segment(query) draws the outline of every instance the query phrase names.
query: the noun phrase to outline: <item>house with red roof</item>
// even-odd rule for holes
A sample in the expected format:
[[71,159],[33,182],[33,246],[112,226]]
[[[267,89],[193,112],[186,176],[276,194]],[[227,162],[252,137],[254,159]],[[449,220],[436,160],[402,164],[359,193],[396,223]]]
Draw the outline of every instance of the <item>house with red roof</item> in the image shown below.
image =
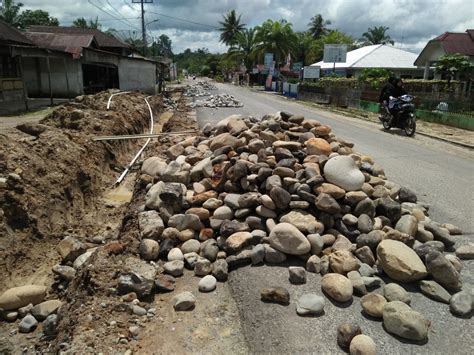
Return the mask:
[[474,29],[468,29],[464,32],[446,32],[435,38],[430,40],[414,62],[415,66],[424,67],[424,79],[429,79],[430,67],[431,69],[441,56],[448,54],[453,54],[458,53],[470,57],[472,63],[474,64]]

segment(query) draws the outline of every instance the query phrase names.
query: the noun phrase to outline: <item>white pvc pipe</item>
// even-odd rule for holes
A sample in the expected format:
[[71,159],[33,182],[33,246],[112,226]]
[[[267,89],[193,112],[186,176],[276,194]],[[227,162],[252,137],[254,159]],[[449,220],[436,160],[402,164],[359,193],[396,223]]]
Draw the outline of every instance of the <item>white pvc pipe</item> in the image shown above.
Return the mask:
[[[117,180],[115,184],[120,184],[128,173],[130,169],[131,168],[142,153],[151,140],[149,137],[145,143],[125,169]],[[152,110],[147,98],[144,98],[145,101],[148,107],[150,114],[150,134],[154,133],[153,132],[154,126],[154,120]]]
[[107,110],[109,110],[111,103],[112,97],[117,95],[130,93],[130,91],[125,91],[127,92],[121,92],[113,94],[109,97],[107,105]]

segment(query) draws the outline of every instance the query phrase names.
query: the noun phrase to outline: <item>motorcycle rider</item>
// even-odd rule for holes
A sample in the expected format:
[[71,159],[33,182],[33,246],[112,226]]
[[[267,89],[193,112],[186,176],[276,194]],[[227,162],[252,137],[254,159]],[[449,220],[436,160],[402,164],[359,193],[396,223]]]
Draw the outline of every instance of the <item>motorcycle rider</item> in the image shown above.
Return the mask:
[[396,104],[399,97],[403,95],[407,94],[403,86],[403,81],[399,78],[389,77],[388,81],[383,87],[380,94],[379,101],[381,105],[388,107],[389,112],[394,116],[395,116],[398,108]]

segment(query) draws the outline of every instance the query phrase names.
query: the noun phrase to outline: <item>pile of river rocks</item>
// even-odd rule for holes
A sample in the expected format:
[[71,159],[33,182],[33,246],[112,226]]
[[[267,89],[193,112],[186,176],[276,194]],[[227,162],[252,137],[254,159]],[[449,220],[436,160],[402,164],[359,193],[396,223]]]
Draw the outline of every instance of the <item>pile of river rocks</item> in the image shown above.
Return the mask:
[[230,94],[223,93],[223,94],[214,95],[210,95],[209,97],[189,103],[188,106],[192,108],[199,107],[207,107],[211,108],[226,107],[243,107],[243,104],[236,99]]
[[209,91],[213,90],[217,90],[217,89],[215,85],[209,82],[205,81],[199,81],[194,84],[190,85],[187,85],[185,88],[184,96],[191,97],[199,97],[211,95]]
[[[154,156],[144,161],[140,178],[147,191],[142,212],[138,214],[141,241],[139,251],[142,259],[149,261],[163,260],[163,274],[154,280],[159,290],[172,290],[173,277],[182,276],[184,267],[193,270],[196,276],[203,277],[199,283],[199,291],[213,291],[217,281],[226,281],[228,270],[244,265],[264,263],[278,264],[295,257],[306,260],[306,267],[289,267],[289,282],[296,284],[306,282],[306,272],[321,273],[321,287],[327,297],[342,303],[351,301],[354,294],[361,296],[362,307],[367,314],[383,319],[386,330],[407,339],[424,341],[427,337],[430,322],[410,306],[409,294],[395,282],[418,282],[422,292],[434,300],[449,303],[453,313],[464,316],[472,311],[472,294],[462,290],[460,257],[442,252],[453,247],[460,229],[452,225],[435,223],[428,216],[428,206],[418,203],[416,193],[385,178],[383,169],[369,157],[356,153],[351,143],[335,137],[329,127],[313,120],[283,112],[259,119],[234,115],[221,121],[214,127],[208,125],[203,128],[203,135],[185,140],[167,150],[168,162]],[[317,295],[305,295],[296,302],[298,315],[321,314],[325,300]],[[262,300],[288,304],[290,300],[288,291],[281,287],[262,288]],[[174,305],[177,310],[193,308],[195,299],[191,292],[175,296]],[[368,291],[382,285],[382,273],[394,281],[384,286],[383,296]],[[472,258],[472,246],[463,246],[468,250],[458,256]],[[129,285],[123,291],[137,290]],[[130,284],[131,276],[123,283]]]

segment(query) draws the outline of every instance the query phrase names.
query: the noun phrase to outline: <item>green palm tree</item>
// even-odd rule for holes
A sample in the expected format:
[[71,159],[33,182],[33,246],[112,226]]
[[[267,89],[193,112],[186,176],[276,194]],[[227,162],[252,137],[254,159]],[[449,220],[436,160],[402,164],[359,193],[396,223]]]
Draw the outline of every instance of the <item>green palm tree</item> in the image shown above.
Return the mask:
[[256,52],[261,59],[265,53],[273,53],[275,57],[275,61],[278,67],[289,55],[294,56],[295,48],[297,41],[297,37],[293,31],[292,24],[284,20],[276,21],[268,19],[262,25],[257,27],[256,32],[256,42],[257,40]]
[[324,35],[326,35],[329,31],[326,26],[331,25],[331,21],[329,20],[324,20],[321,14],[316,14],[318,15],[313,16],[308,24],[309,30],[314,39],[317,39]]
[[245,24],[240,23],[241,19],[241,15],[237,16],[235,10],[230,10],[227,14],[223,16],[223,21],[219,22],[221,26],[218,31],[221,31],[220,38],[220,42],[221,42],[228,46],[236,45],[236,38],[237,34],[241,32],[245,28]]
[[238,33],[236,37],[236,43],[229,50],[229,56],[235,58],[244,63],[247,69],[252,68],[255,64],[257,44],[256,39],[256,28],[251,28],[249,29],[245,29]]
[[386,32],[389,28],[390,27],[380,26],[376,26],[372,28],[369,27],[367,32],[363,32],[361,40],[362,41],[367,45],[385,44],[387,43],[394,44],[394,42]]
[[312,34],[309,32],[296,32],[297,42],[295,48],[295,59],[297,62],[301,62],[305,65],[312,64],[312,62],[309,62],[309,54],[314,41]]

